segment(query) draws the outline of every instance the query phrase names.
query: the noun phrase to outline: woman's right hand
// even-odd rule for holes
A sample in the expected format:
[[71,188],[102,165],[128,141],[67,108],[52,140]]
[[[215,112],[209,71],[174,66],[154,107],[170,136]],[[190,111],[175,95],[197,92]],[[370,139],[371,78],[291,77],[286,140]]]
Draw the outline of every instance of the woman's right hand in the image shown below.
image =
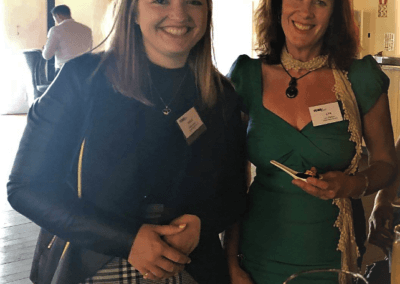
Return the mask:
[[153,280],[159,280],[171,277],[180,272],[184,269],[184,265],[190,263],[190,258],[172,247],[162,240],[162,236],[173,235],[179,233],[185,229],[185,226],[169,225],[162,226],[145,224],[142,225],[137,234],[134,241],[127,261],[140,272],[145,278]]

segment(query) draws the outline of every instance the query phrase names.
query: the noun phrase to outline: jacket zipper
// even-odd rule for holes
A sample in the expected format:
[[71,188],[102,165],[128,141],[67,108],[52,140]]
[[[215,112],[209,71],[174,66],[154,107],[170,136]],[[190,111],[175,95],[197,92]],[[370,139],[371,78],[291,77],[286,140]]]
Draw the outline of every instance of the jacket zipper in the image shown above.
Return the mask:
[[61,261],[63,259],[66,252],[67,252],[69,245],[70,247],[70,242],[67,242],[65,246],[61,256],[60,259]]
[[[82,167],[83,155],[85,144],[85,139],[84,139],[81,145],[78,163],[77,183],[77,193],[79,198],[82,198]],[[47,248],[50,249],[53,245],[57,237],[58,236],[54,235]],[[67,242],[66,244],[63,252],[61,257],[62,259],[64,255],[70,244],[70,242]]]
[[54,235],[47,248],[50,249],[51,249],[51,248],[55,241],[56,237],[56,235]]
[[84,139],[81,145],[79,157],[78,164],[78,168],[77,183],[78,197],[81,198],[82,198],[82,168],[83,156],[85,144],[86,139]]

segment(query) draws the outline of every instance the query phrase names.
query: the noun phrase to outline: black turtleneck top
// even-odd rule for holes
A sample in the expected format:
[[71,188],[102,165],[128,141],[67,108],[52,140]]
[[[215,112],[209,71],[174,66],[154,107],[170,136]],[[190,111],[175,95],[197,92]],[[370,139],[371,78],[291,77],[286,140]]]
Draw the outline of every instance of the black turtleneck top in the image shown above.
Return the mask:
[[[191,255],[192,263],[185,268],[199,283],[230,283],[218,235],[238,220],[244,212],[246,203],[245,160],[245,131],[241,122],[238,97],[229,83],[224,81],[224,91],[219,94],[218,102],[211,109],[203,107],[193,74],[188,66],[177,69],[166,69],[148,62],[152,85],[147,89],[154,105],[148,106],[115,91],[101,70],[92,80],[88,80],[99,63],[99,55],[84,55],[66,63],[58,76],[44,96],[35,102],[29,112],[27,126],[23,135],[8,185],[8,198],[13,207],[48,231],[78,247],[113,257],[127,257],[136,234],[142,224],[147,223],[167,224],[173,219],[184,214],[195,214],[201,219],[201,236],[199,245]],[[194,106],[208,130],[189,146],[176,120]],[[165,106],[160,97],[166,102],[172,111],[169,115],[162,114]]]

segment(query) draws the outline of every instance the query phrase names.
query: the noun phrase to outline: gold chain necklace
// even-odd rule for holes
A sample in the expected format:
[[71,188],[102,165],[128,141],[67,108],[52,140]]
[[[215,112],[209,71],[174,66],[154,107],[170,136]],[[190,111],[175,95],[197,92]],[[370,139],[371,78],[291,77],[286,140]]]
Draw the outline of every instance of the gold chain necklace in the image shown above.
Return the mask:
[[150,72],[148,72],[148,76],[150,84],[150,92],[152,92],[153,88],[159,97],[161,101],[164,105],[165,106],[163,110],[162,111],[164,115],[169,115],[172,111],[171,107],[170,109],[170,104],[173,102],[180,90],[182,86],[188,72],[187,69],[182,79],[171,100],[166,104],[158,91],[152,80]]

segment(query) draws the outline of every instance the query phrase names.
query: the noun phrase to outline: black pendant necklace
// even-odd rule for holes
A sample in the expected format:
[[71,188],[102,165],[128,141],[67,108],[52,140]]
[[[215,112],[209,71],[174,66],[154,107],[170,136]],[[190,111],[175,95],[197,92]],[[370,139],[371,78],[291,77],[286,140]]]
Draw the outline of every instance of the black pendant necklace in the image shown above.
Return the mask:
[[302,78],[315,70],[312,70],[310,71],[300,77],[296,78],[290,75],[290,74],[286,69],[282,63],[281,64],[282,66],[285,71],[291,78],[290,83],[289,81],[289,86],[286,90],[286,96],[289,98],[295,98],[298,94],[297,84],[297,80],[301,79]]

